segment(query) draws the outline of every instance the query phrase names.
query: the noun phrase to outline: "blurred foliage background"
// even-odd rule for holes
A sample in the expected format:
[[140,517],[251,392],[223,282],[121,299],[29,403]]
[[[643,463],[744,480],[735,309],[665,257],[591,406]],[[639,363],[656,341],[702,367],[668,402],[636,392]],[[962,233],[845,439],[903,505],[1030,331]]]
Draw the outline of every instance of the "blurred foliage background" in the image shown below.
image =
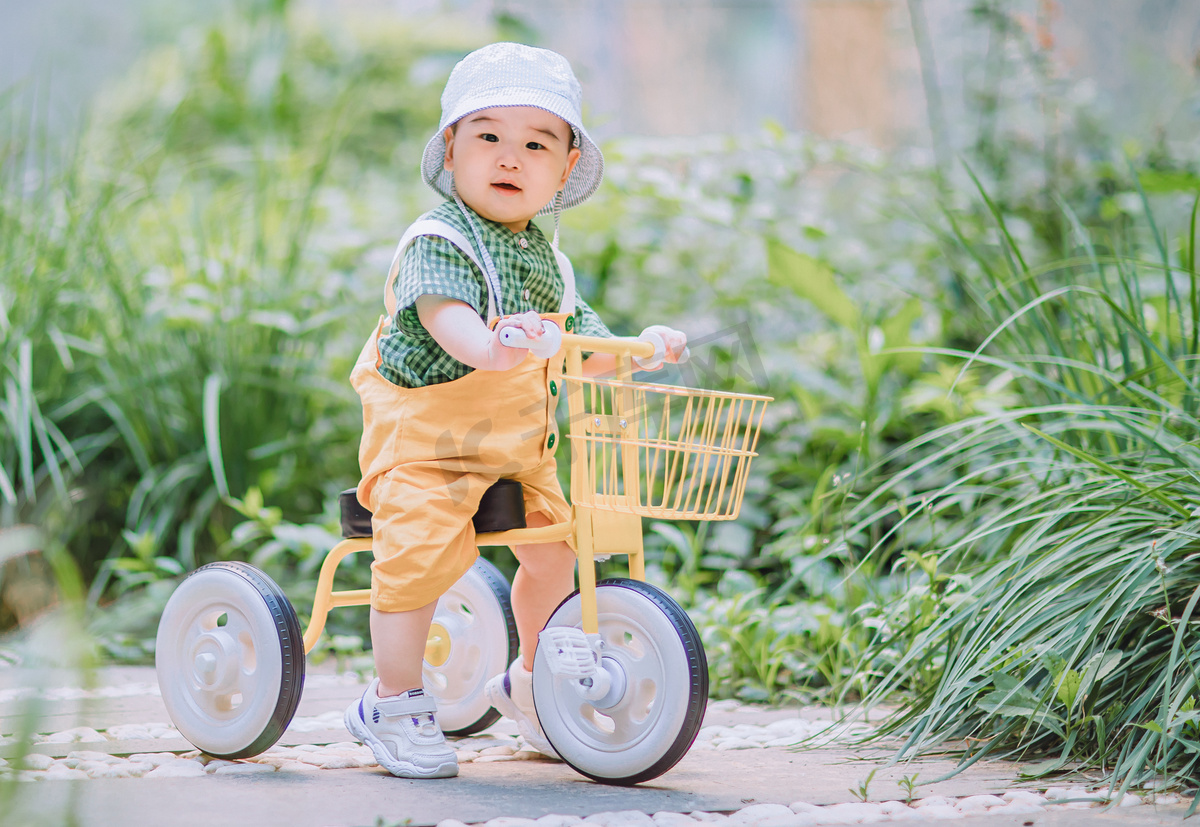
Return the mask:
[[[1200,746],[1195,634],[1200,296],[1195,250],[1200,160],[1196,67],[1184,65],[1158,88],[1163,119],[1121,124],[1103,115],[1093,79],[1067,73],[1051,31],[1055,3],[972,0],[960,37],[988,48],[960,58],[943,90],[931,43],[947,34],[912,0],[906,6],[928,105],[923,147],[832,140],[770,121],[731,134],[608,138],[606,183],[594,200],[564,216],[564,240],[586,294],[618,334],[657,320],[689,330],[696,358],[674,380],[775,395],[742,517],[732,524],[646,523],[649,574],[687,607],[706,640],[714,695],[748,700],[907,701],[890,725],[916,750],[967,736],[984,745],[971,754],[1047,755],[1046,773],[1079,759],[1131,784],[1154,771],[1194,775]],[[397,235],[437,198],[418,182],[416,159],[438,115],[441,84],[456,58],[493,38],[537,35],[511,9],[471,28],[369,13],[333,15],[275,0],[229,5],[164,35],[99,90],[65,141],[27,86],[10,89],[0,100],[0,530],[35,524],[58,570],[70,566],[104,657],[148,662],[159,610],[182,574],[212,559],[246,559],[282,583],[306,620],[319,563],[338,537],[336,492],[356,484],[360,411],[346,377],[379,311],[378,290]],[[330,632],[365,638],[365,611],[333,614]],[[366,559],[343,566],[348,588],[369,583]]]

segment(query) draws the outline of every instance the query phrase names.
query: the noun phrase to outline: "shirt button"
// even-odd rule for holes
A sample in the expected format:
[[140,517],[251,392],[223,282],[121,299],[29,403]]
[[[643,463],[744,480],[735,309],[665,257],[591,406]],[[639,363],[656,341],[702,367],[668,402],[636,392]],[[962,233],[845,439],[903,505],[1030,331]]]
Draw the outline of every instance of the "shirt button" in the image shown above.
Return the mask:
[[553,449],[556,439],[554,434],[551,434],[548,439],[547,446],[549,449]]
[[523,295],[524,298],[527,302],[530,298],[530,291],[529,289],[525,289]]
[[557,386],[555,381],[551,380],[549,384],[549,388],[552,396],[557,396]]
[[518,237],[518,245],[523,249],[527,249],[529,245],[528,239],[524,237]]

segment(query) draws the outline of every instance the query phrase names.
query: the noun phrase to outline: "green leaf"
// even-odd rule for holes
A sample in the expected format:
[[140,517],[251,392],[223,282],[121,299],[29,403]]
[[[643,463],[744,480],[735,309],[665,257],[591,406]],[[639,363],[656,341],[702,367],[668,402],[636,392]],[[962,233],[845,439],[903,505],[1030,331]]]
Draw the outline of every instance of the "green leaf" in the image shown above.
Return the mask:
[[1056,696],[1069,712],[1073,707],[1081,685],[1082,677],[1080,673],[1072,669],[1068,669],[1062,675],[1058,682],[1056,689]]
[[767,242],[768,266],[768,278],[771,283],[789,289],[798,296],[810,302],[829,318],[838,324],[853,331],[857,331],[860,319],[859,310],[837,284],[832,270],[828,265],[772,239]]

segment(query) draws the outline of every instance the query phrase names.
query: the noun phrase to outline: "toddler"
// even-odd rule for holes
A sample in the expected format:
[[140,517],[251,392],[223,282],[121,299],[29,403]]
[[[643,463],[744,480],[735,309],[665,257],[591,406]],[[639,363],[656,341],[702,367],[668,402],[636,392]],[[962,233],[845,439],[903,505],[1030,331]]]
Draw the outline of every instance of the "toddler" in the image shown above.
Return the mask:
[[[413,225],[401,240],[384,293],[388,311],[361,353],[351,378],[364,407],[358,500],[372,511],[373,553],[370,625],[377,677],[345,714],[346,726],[392,774],[410,779],[456,776],[457,760],[437,724],[435,703],[422,689],[423,652],[438,598],[471,567],[478,554],[472,520],[484,492],[501,477],[522,483],[528,527],[568,522],[571,513],[557,481],[555,404],[561,387],[562,356],[540,360],[526,349],[501,346],[499,330],[515,326],[535,341],[542,336],[542,319],[555,320],[564,331],[597,336],[612,335],[575,290],[570,264],[557,248],[560,212],[587,199],[599,187],[604,159],[581,124],[581,89],[567,61],[555,52],[501,42],[470,53],[454,69],[443,92],[441,124],[423,152],[422,178],[448,200]],[[531,668],[538,635],[556,606],[574,590],[575,553],[566,542],[513,546],[519,566],[512,585],[512,604],[521,646],[520,658],[485,686],[486,699],[502,714],[515,720],[527,742],[552,755],[533,708]],[[687,337],[677,331],[655,325],[673,362],[683,352]],[[596,375],[612,370],[614,358],[596,354],[585,360],[585,373]],[[530,219],[542,213],[554,215],[555,237],[551,244]]]

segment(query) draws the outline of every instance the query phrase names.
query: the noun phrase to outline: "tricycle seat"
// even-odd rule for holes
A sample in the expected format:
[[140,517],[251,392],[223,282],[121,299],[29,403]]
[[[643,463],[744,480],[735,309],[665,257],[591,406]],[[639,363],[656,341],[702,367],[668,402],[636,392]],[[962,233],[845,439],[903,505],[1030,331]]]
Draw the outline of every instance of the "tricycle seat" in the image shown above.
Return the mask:
[[[482,497],[479,508],[472,521],[478,533],[503,531],[525,528],[526,524],[522,486],[518,481],[510,479],[500,479],[489,488]],[[339,494],[339,503],[341,519],[341,531],[343,539],[366,538],[372,537],[372,513],[360,504],[356,495],[356,489],[347,489]]]

